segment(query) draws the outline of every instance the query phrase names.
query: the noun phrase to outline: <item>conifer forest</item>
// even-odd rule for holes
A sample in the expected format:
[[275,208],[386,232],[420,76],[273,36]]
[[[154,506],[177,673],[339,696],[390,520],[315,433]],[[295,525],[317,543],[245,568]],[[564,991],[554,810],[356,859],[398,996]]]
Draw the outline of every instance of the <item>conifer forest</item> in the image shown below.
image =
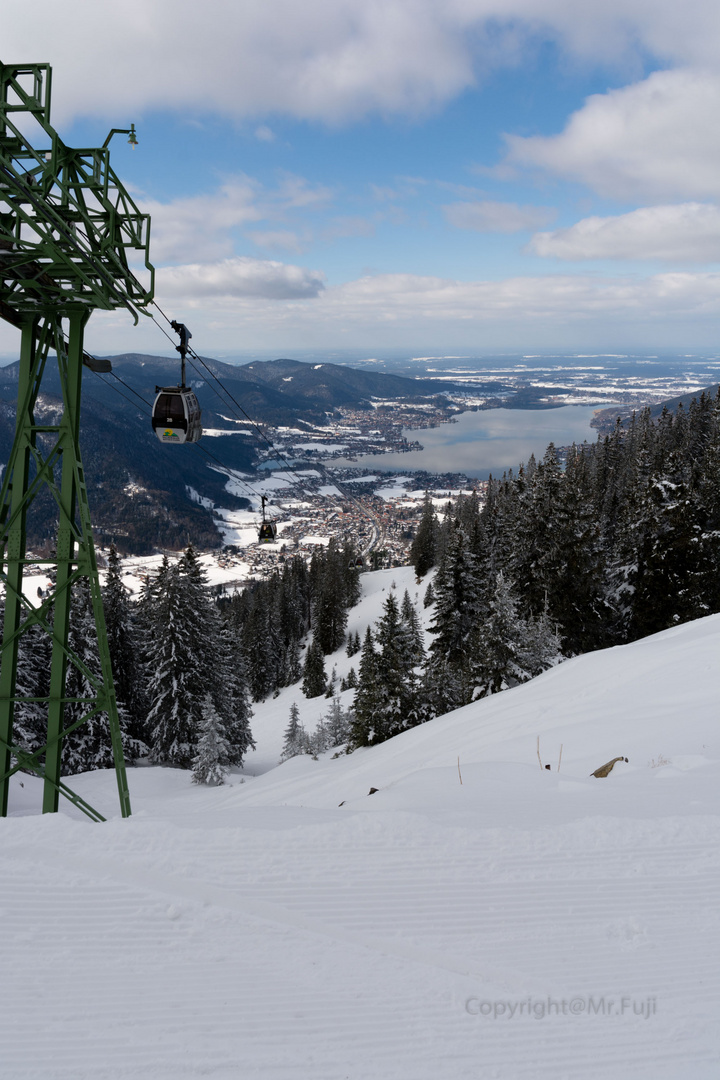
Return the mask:
[[[409,554],[419,582],[435,569],[424,589],[424,607],[433,609],[427,650],[418,612],[408,595],[387,594],[380,619],[363,637],[346,633],[348,613],[361,596],[355,548],[331,543],[308,561],[293,556],[266,580],[254,582],[230,598],[211,590],[192,546],[174,564],[165,559],[134,604],[122,582],[119,556],[111,550],[103,595],[126,757],[193,770],[194,781],[216,785],[253,745],[250,706],[295,683],[306,698],[327,696],[327,713],[315,733],[306,733],[292,707],[282,757],[375,744],[439,715],[532,678],[568,656],[625,643],[720,609],[720,400],[704,394],[686,410],[666,411],[654,422],[648,409],[594,444],[571,447],[562,460],[552,443],[543,457],[490,482],[484,504],[475,495],[458,498],[439,518],[428,498]],[[71,732],[62,743],[65,774],[112,766],[110,741],[101,716]],[[47,638],[32,633],[23,638],[18,675],[20,694],[42,697],[48,675]],[[71,615],[71,642],[92,672],[98,664],[89,596],[76,588]],[[45,719],[33,702],[22,702],[15,715],[17,742],[32,751],[42,744]],[[358,661],[341,684],[327,671],[326,658],[343,645]],[[82,697],[77,669],[69,669],[67,698]],[[342,709],[337,694],[356,687],[353,707]],[[69,727],[73,718],[71,700],[66,715]]]

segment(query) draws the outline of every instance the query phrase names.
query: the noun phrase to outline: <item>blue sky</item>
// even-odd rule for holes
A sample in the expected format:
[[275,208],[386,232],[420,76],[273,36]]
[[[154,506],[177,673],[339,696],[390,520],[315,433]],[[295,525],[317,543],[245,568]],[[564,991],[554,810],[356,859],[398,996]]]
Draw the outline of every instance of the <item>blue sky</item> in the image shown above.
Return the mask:
[[[158,268],[156,296],[164,310],[192,327],[196,349],[214,356],[289,355],[342,348],[416,352],[569,349],[714,349],[720,311],[720,70],[720,13],[708,0],[604,0],[364,0],[243,0],[172,1],[38,0],[26,10],[4,0],[3,61],[45,60],[53,64],[53,121],[68,145],[100,145],[110,127],[136,123],[141,145],[133,152],[119,136],[112,143],[112,165],[153,220],[152,259]],[[135,328],[123,313],[96,313],[88,327],[87,342],[96,352],[165,351],[165,342],[151,324]],[[14,331],[1,329],[0,352],[13,352]]]

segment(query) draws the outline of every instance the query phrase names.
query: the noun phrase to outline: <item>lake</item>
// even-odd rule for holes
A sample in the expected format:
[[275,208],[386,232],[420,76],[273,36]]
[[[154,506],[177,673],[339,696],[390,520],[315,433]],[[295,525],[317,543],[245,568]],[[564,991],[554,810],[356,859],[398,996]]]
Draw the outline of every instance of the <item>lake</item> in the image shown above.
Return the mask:
[[526,410],[497,409],[459,414],[456,422],[426,429],[404,429],[403,433],[410,440],[417,440],[424,446],[422,451],[358,456],[357,460],[333,459],[332,465],[360,468],[375,471],[424,470],[437,473],[456,472],[483,479],[491,473],[496,476],[527,461],[532,452],[539,461],[551,441],[557,446],[596,441],[598,432],[589,425],[596,411],[607,406],[564,406],[556,409]]

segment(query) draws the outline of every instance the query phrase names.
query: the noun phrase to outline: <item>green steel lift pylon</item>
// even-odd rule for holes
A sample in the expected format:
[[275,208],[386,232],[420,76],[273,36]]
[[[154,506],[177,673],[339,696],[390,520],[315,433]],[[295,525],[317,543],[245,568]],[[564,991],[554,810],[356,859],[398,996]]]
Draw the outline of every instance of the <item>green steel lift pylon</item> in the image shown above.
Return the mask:
[[[96,821],[104,818],[61,780],[62,739],[100,713],[107,716],[123,817],[131,814],[115,692],[79,440],[82,366],[108,371],[109,363],[95,360],[83,352],[83,331],[93,309],[128,308],[135,320],[153,298],[153,269],[148,260],[150,218],[141,214],[110,167],[108,146],[79,150],[66,147],[50,125],[51,68],[47,64],[0,65],[0,316],[22,331],[15,438],[0,489],[0,578],[6,593],[0,672],[0,816],[7,816],[10,779],[21,768],[43,778],[43,812],[56,812],[61,794]],[[52,641],[49,694],[41,698],[27,698],[17,693],[18,654],[22,636],[38,626]],[[85,584],[89,590],[97,634],[100,674],[93,673],[69,645],[69,625],[72,590]],[[48,490],[55,504],[58,524],[54,557],[40,559],[30,556],[26,548],[27,511],[34,498]],[[33,752],[13,742],[14,712],[20,702],[40,704],[47,714],[47,739]],[[48,354],[57,355],[63,402],[62,416],[57,424],[42,423],[35,414]],[[24,571],[29,565],[42,566],[55,575],[55,587],[37,608],[23,596]],[[83,699],[65,697],[68,665],[75,665],[91,689]],[[149,280],[144,287],[128,267],[126,249],[143,251]],[[66,726],[65,704],[80,703],[81,718]],[[24,121],[44,144],[35,148],[18,125]]]

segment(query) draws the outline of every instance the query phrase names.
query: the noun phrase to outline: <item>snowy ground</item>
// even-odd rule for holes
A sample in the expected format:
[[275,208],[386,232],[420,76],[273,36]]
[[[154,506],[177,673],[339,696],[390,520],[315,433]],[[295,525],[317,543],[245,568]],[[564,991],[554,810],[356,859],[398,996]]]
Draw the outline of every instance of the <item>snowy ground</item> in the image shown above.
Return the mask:
[[[2,1080],[181,1080],[185,1078],[288,1080],[561,1080],[708,1080],[718,1075],[720,762],[717,692],[720,663],[720,615],[633,644],[569,661],[532,682],[423,726],[376,748],[318,761],[303,757],[272,768],[293,693],[307,722],[328,703],[303,701],[295,688],[256,710],[257,753],[248,761],[248,774],[219,789],[197,789],[182,771],[147,768],[130,771],[133,818],[92,825],[72,811],[37,817],[37,784],[25,776],[14,785],[10,819],[0,822],[0,905],[7,930],[0,998]],[[367,596],[353,615],[352,630],[375,618],[393,578],[401,596],[408,571],[363,575]],[[112,773],[73,777],[75,789],[106,813],[117,814]],[[630,758],[602,781],[589,777],[591,770],[618,754]]]

